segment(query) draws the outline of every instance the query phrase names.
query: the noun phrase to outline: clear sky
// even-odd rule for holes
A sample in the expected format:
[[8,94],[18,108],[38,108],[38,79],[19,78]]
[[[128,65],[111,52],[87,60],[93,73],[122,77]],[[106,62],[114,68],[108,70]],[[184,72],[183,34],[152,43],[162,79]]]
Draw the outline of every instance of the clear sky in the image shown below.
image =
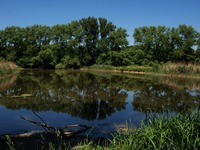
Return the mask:
[[200,0],[0,0],[0,30],[6,27],[11,26],[19,26],[23,27],[30,26],[35,24],[52,26],[58,24],[65,24],[69,23],[73,20],[78,20],[82,18],[91,16],[94,17],[103,17],[110,21],[118,27],[122,27],[126,29],[129,35],[128,39],[131,45],[133,42],[132,36],[133,32],[136,27],[155,25],[164,25],[168,27],[178,27],[178,25],[183,24],[189,25],[193,26],[196,30],[200,32]]

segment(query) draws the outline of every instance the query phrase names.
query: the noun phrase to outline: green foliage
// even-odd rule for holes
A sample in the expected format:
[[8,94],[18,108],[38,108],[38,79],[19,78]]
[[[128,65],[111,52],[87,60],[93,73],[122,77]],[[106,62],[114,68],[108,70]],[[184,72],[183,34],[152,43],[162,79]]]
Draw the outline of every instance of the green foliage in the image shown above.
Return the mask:
[[53,53],[51,49],[47,48],[48,49],[41,50],[38,55],[39,56],[33,57],[31,61],[32,61],[32,67],[50,68],[54,68],[54,64],[55,65]]
[[196,150],[200,148],[200,139],[199,135],[200,131],[200,112],[193,112],[193,113],[185,115],[178,114],[173,116],[167,115],[163,115],[156,117],[155,115],[151,115],[146,118],[148,121],[148,125],[142,123],[141,126],[137,129],[123,133],[119,132],[113,136],[113,140],[110,140],[110,142],[105,143],[105,146],[98,145],[98,143],[87,142],[79,145],[80,149],[111,149],[130,150],[134,149],[135,150],[140,150],[144,149],[151,150],[161,150],[165,149],[169,150],[174,149],[178,150],[187,149],[192,149]]
[[37,67],[46,68],[54,68],[56,64],[62,63],[63,56],[66,55],[73,59],[78,57],[81,66],[90,66],[96,63],[102,65],[124,66],[133,65],[149,65],[152,63],[164,63],[169,61],[178,62],[194,62],[199,63],[200,35],[192,26],[180,25],[176,28],[171,28],[163,26],[147,26],[135,28],[133,35],[135,43],[135,46],[128,46],[127,36],[127,30],[122,28],[118,28],[111,22],[104,18],[100,18],[88,17],[73,21],[67,24],[57,25],[51,27],[39,25],[29,26],[24,28],[16,26],[7,27],[3,30],[0,30],[0,56],[7,61],[13,61],[18,65],[25,68]]
[[64,69],[66,67],[61,63],[60,63],[56,65],[55,68],[56,69]]
[[[23,28],[15,26],[5,28],[5,30],[0,30],[0,56],[7,60],[16,62],[19,65],[26,68],[34,67],[49,68],[54,68],[56,64],[62,63],[63,56],[67,55],[76,63],[75,68],[81,66],[89,66],[94,64],[101,53],[107,53],[113,49],[119,51],[128,44],[127,39],[126,40],[127,35],[126,30],[121,28],[116,28],[116,26],[109,22],[104,18],[99,18],[89,17],[87,18],[82,18],[81,20],[73,21],[71,23],[60,25],[56,25],[52,27],[38,25],[30,26]],[[71,67],[70,63],[74,62],[70,62],[66,67]],[[78,61],[80,61],[80,65],[79,65]]]
[[141,48],[145,53],[146,54],[152,55],[152,59],[150,60],[157,60],[158,62],[177,61],[182,61],[186,62],[193,61],[196,57],[194,53],[194,46],[197,46],[200,37],[198,32],[194,30],[194,28],[190,26],[183,25],[179,25],[179,27],[177,28],[168,28],[164,26],[155,26],[145,27],[147,26],[136,28],[133,35],[136,44],[141,47]]
[[146,55],[145,55],[144,51],[137,49],[134,48],[136,47],[127,47],[118,52],[119,51],[111,51],[107,53],[109,54],[102,53],[98,58],[96,62],[98,64],[106,65],[121,66],[139,65],[147,65],[151,57],[152,56]]
[[15,150],[15,148],[14,144],[11,139],[7,134],[6,137],[6,141],[7,139],[6,143],[8,146],[10,150]]
[[78,58],[78,57],[71,58],[71,57],[67,55],[63,57],[65,58],[62,59],[62,66],[63,64],[64,68],[68,68],[79,69],[81,65],[80,66],[80,62]]

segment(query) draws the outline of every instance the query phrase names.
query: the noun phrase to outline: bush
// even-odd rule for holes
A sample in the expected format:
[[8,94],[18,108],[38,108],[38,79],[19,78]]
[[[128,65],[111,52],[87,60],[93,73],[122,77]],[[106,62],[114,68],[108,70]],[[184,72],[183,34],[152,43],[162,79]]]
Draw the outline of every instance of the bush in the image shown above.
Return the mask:
[[32,58],[31,61],[32,62],[31,66],[34,67],[39,68],[37,67],[44,68],[54,68],[55,64],[52,50],[48,48],[39,52],[38,56]]
[[55,68],[56,69],[64,69],[65,68],[63,64],[61,63],[60,63],[56,65]]
[[79,69],[81,66],[80,62],[77,56],[76,56],[73,58],[71,58],[71,57],[67,55],[65,56],[64,57],[61,61],[62,61],[62,66],[63,64],[64,68],[68,68]]

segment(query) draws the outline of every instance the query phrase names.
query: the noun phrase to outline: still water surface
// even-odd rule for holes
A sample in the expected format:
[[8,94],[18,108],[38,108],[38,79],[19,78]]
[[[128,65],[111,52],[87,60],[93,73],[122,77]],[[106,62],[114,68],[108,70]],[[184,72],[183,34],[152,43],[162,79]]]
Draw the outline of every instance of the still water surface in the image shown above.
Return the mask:
[[141,120],[144,119],[145,113],[150,112],[159,113],[168,110],[183,113],[189,112],[196,108],[200,107],[200,79],[193,79],[151,76],[114,73],[100,72],[61,71],[36,70],[32,71],[23,71],[19,74],[0,79],[0,134],[7,134],[20,133],[40,129],[42,129],[22,119],[21,116],[28,118],[32,120],[41,122],[37,115],[41,117],[45,122],[52,126],[59,127],[75,124],[95,125],[114,124],[123,124],[127,122],[132,122],[134,126],[138,126]]

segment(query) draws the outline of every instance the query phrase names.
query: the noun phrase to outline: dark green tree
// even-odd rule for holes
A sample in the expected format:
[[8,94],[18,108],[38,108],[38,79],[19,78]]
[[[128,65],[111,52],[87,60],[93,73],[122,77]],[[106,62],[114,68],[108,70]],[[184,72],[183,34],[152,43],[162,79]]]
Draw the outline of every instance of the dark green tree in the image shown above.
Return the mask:
[[83,31],[83,44],[85,48],[83,52],[84,53],[83,57],[84,56],[85,63],[83,62],[82,61],[83,65],[90,65],[94,64],[96,59],[97,59],[99,53],[97,47],[99,35],[99,31],[98,20],[96,18],[92,17],[87,17],[89,18],[84,18],[80,20],[80,23],[82,27]]

